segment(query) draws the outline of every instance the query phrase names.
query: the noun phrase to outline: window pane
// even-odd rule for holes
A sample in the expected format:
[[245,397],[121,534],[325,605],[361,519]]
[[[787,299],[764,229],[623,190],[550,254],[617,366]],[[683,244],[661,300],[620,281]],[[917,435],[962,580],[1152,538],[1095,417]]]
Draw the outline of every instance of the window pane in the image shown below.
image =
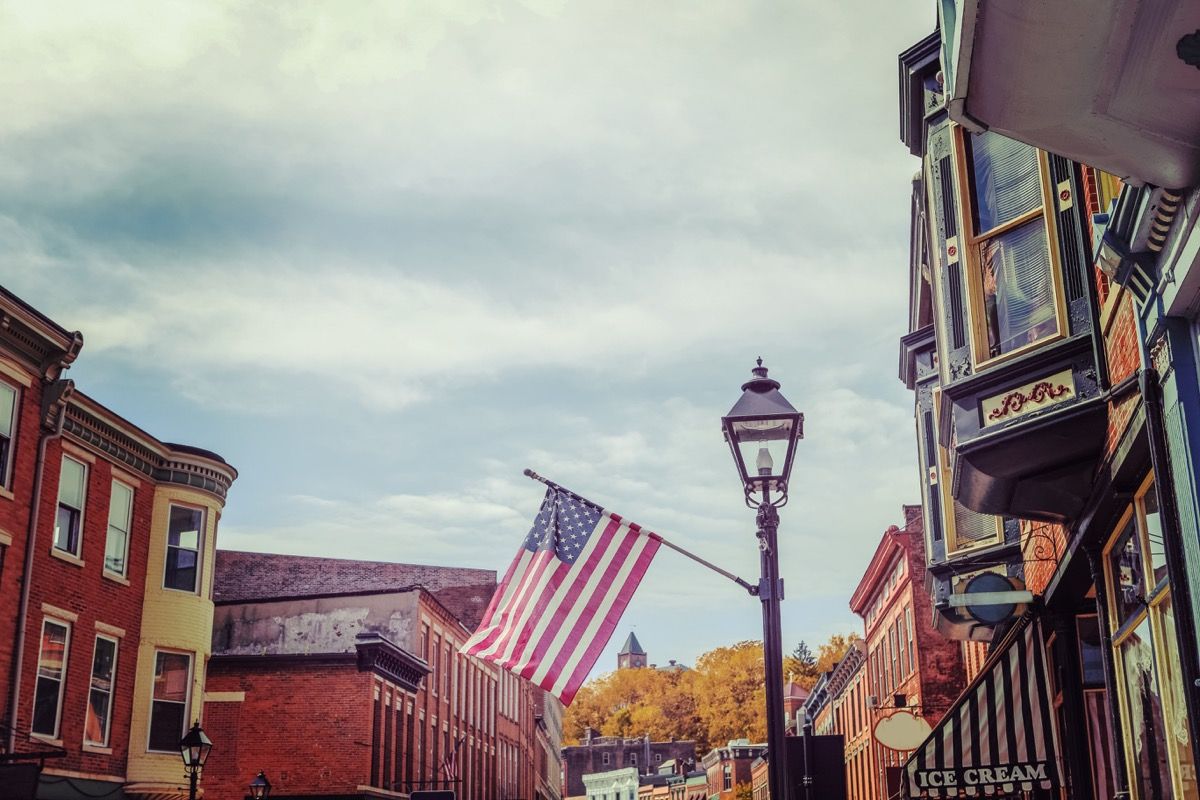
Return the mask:
[[975,234],[982,234],[1041,206],[1041,185],[1036,150],[1028,145],[990,132],[985,132],[966,137],[972,185]]
[[1149,542],[1150,568],[1153,572],[1153,587],[1167,577],[1165,548],[1156,488],[1156,484],[1152,483],[1143,499],[1143,507],[1145,515],[1145,535]]
[[1142,559],[1135,536],[1135,521],[1131,518],[1127,524],[1109,555],[1109,565],[1114,604],[1117,612],[1117,627],[1142,608],[1145,595],[1145,585]]
[[1167,598],[1156,609],[1161,624],[1161,633],[1164,649],[1159,655],[1158,662],[1162,684],[1169,701],[1169,710],[1165,728],[1166,737],[1173,747],[1181,766],[1179,772],[1183,797],[1195,797],[1197,793],[1196,773],[1190,743],[1185,695],[1176,636],[1176,629],[1171,598]]
[[1154,664],[1154,656],[1149,621],[1146,617],[1119,647],[1119,655],[1123,668],[1126,693],[1129,734],[1132,740],[1134,759],[1128,767],[1138,788],[1138,796],[1145,798],[1173,798],[1169,762],[1164,731],[1164,714]]
[[132,489],[122,483],[114,481],[111,489],[109,512],[109,525],[120,529],[128,532],[131,512],[132,496]]
[[127,537],[126,532],[113,526],[109,526],[106,544],[105,561],[104,568],[109,571],[124,576],[126,569]]
[[107,744],[109,716],[109,707],[112,693],[92,690],[89,697],[89,702],[85,724],[85,738],[87,742],[103,745]]
[[1076,618],[1077,635],[1083,684],[1085,688],[1105,688],[1103,665],[1102,645],[1097,616],[1086,616]]
[[980,277],[982,283],[989,352],[991,356],[1003,354],[1056,333],[1057,329],[1051,268],[1046,232],[1042,220],[1036,219],[985,241],[980,246]]
[[187,687],[190,658],[187,654],[157,652],[154,685],[154,699],[184,702],[187,696]]
[[179,743],[184,734],[184,719],[185,705],[181,703],[168,702],[155,700],[153,704],[149,740],[149,749],[153,750],[178,752]]
[[38,676],[60,680],[64,669],[67,643],[67,627],[51,622],[46,622],[44,626],[38,668]]
[[199,539],[202,522],[202,512],[198,510],[176,506],[171,506],[168,539],[170,545],[188,548],[195,550],[199,548]]
[[76,509],[83,510],[83,498],[85,467],[80,463],[68,457],[63,457],[58,498],[60,503],[64,503]]
[[39,677],[36,681],[33,717],[31,724],[31,732],[51,736],[56,736],[57,717],[60,681]]
[[97,638],[94,656],[92,674],[92,688],[110,692],[116,655],[116,647],[113,641],[102,638]]
[[13,429],[13,420],[16,397],[16,390],[12,387],[4,383],[0,383],[0,436],[11,438]]
[[78,533],[80,516],[78,511],[64,506],[59,506],[57,511],[54,546],[58,549],[77,554],[78,546]]

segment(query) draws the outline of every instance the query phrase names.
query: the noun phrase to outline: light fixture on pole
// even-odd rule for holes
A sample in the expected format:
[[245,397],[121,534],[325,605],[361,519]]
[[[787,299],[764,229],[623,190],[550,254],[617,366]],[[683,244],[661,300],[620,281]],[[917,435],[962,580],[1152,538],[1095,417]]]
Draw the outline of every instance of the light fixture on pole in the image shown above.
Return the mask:
[[254,800],[265,800],[270,797],[271,785],[264,772],[260,770],[256,777],[249,784],[250,797]]
[[751,380],[742,385],[743,394],[722,422],[724,435],[739,471],[747,507],[756,508],[761,572],[757,593],[762,605],[768,746],[768,781],[772,800],[791,800],[787,773],[786,735],[783,698],[783,665],[780,602],[783,598],[783,583],[779,576],[777,541],[778,511],[788,501],[788,486],[797,443],[803,436],[803,416],[779,393],[780,383],[770,378],[759,357]]
[[189,781],[189,800],[196,800],[199,774],[203,767],[212,748],[212,743],[197,721],[179,743],[179,747]]

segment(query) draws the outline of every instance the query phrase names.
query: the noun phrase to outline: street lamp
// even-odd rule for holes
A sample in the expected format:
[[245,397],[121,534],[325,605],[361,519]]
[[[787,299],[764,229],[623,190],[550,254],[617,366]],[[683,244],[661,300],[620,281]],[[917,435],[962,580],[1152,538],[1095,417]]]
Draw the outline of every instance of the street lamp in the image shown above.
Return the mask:
[[253,800],[265,800],[270,797],[271,785],[264,772],[260,770],[256,777],[249,784],[250,795]]
[[784,718],[780,602],[783,598],[783,583],[779,576],[777,543],[778,509],[787,503],[789,481],[797,443],[803,436],[803,416],[779,393],[780,383],[768,377],[768,371],[759,357],[751,380],[742,385],[743,395],[722,421],[724,435],[740,473],[746,505],[757,510],[757,536],[759,540],[761,577],[757,589],[763,616],[768,746],[768,781],[772,800],[790,800],[787,773],[786,734]]
[[185,770],[189,778],[189,800],[196,800],[199,773],[203,767],[212,748],[212,743],[202,729],[197,721],[179,743],[179,748],[184,762]]

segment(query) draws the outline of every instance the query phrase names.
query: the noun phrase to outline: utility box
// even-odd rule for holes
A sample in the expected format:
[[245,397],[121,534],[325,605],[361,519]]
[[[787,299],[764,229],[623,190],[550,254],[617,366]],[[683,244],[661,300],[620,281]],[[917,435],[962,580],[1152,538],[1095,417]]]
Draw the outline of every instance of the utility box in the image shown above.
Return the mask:
[[810,759],[807,773],[812,779],[811,789],[807,795],[804,783],[806,750],[804,736],[790,736],[786,738],[789,777],[792,795],[788,800],[847,800],[847,792],[844,750],[844,737],[840,735],[812,735],[808,749]]

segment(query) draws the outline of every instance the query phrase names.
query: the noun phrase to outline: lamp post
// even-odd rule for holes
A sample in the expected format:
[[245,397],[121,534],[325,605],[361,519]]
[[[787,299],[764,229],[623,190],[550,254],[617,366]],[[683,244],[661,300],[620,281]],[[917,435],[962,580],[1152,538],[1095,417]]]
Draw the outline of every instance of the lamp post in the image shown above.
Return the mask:
[[779,576],[777,540],[778,509],[787,503],[788,485],[797,442],[803,437],[803,416],[779,393],[780,383],[768,377],[768,371],[759,357],[751,380],[742,385],[743,395],[722,421],[724,435],[739,470],[747,506],[756,509],[761,573],[757,594],[761,602],[763,619],[768,747],[768,782],[772,800],[791,800],[787,772],[786,735],[784,718],[780,602],[783,598],[783,583]]
[[268,800],[271,789],[271,785],[264,772],[260,770],[256,777],[249,784],[250,797],[254,800]]
[[212,748],[212,743],[202,729],[197,721],[179,743],[179,747],[189,781],[189,800],[196,800],[199,775]]

